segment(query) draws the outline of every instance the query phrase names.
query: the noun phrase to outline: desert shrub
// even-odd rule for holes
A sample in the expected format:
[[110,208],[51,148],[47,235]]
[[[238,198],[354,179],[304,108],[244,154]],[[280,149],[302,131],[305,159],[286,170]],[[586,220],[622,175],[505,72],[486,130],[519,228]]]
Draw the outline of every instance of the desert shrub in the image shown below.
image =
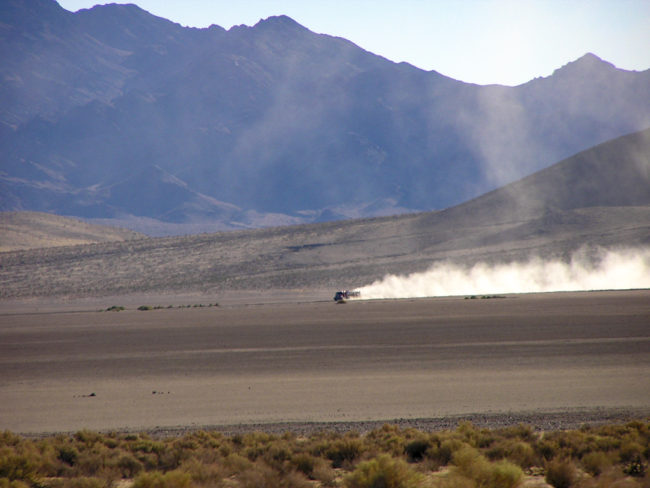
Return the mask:
[[132,455],[130,454],[123,454],[117,461],[116,465],[119,470],[120,474],[124,478],[132,478],[143,470],[144,468],[143,464]]
[[142,473],[135,478],[133,488],[187,488],[191,487],[191,478],[189,474],[178,471],[171,471],[163,474],[157,471],[154,472]]
[[644,451],[644,447],[637,442],[632,440],[627,439],[621,443],[619,450],[619,458],[622,463],[628,463],[637,458],[640,458]]
[[79,455],[79,451],[75,447],[68,445],[64,445],[59,447],[58,455],[58,459],[72,467],[77,462]]
[[106,481],[96,477],[84,477],[79,476],[72,478],[65,478],[49,481],[46,486],[49,488],[105,488],[109,485]]
[[581,463],[585,471],[593,476],[598,476],[609,468],[612,464],[610,457],[606,453],[597,451],[595,452],[591,452],[584,455],[581,460]]
[[523,472],[520,467],[508,461],[504,460],[495,463],[491,463],[485,478],[485,483],[480,485],[481,486],[496,488],[513,488],[519,485],[520,482],[523,477]]
[[84,429],[75,433],[73,437],[77,441],[86,445],[87,446],[92,446],[97,443],[101,443],[103,436],[96,432]]
[[556,459],[549,462],[546,468],[546,472],[545,479],[548,484],[555,488],[569,488],[574,485],[578,478],[576,469],[573,463],[569,460]]
[[345,486],[349,488],[409,488],[418,486],[421,481],[421,475],[411,469],[404,460],[397,458],[393,458],[386,454],[383,454],[371,460],[359,463],[355,470],[345,478]]
[[142,311],[148,311],[153,310],[153,307],[148,305],[142,305],[138,307],[137,310]]
[[537,460],[537,456],[532,446],[526,442],[512,439],[504,439],[495,443],[485,452],[488,459],[493,460],[506,459],[523,468],[529,468],[535,464]]
[[253,463],[245,457],[237,453],[233,453],[224,458],[224,467],[226,470],[228,475],[231,475],[246,471],[252,467]]
[[628,475],[639,478],[644,477],[646,472],[646,467],[643,461],[640,456],[636,456],[636,457],[629,461],[625,466],[623,470]]
[[523,424],[519,423],[521,424],[500,429],[496,432],[501,436],[512,439],[517,439],[528,442],[532,442],[537,439],[537,435],[534,430],[530,425]]
[[463,441],[473,447],[477,447],[481,434],[479,429],[472,424],[471,422],[467,421],[463,421],[459,423],[456,431],[460,436]]
[[262,462],[256,462],[251,468],[240,473],[236,478],[242,488],[308,488],[312,486],[305,476],[294,471],[283,475]]
[[307,453],[298,453],[292,457],[291,462],[295,469],[302,473],[311,478],[313,475],[314,469],[317,462],[317,458]]
[[483,474],[487,469],[489,462],[482,456],[478,450],[468,445],[467,444],[453,453],[452,460],[457,472],[468,478],[476,480],[477,479],[482,478]]
[[423,438],[416,439],[410,442],[405,446],[404,451],[407,456],[408,462],[417,462],[421,461],[424,457],[426,453],[431,446],[431,442],[429,439],[421,437]]
[[6,478],[10,481],[19,480],[29,481],[33,479],[35,475],[35,469],[34,464],[27,456],[21,455],[17,455],[13,453],[9,453],[7,454],[0,454],[0,478]]
[[494,433],[488,429],[480,429],[470,422],[466,421],[459,424],[456,432],[460,439],[471,446],[480,448],[489,446],[495,439]]
[[125,310],[125,307],[123,306],[118,306],[114,305],[109,307],[104,311],[121,311]]
[[540,458],[545,461],[549,461],[559,456],[559,447],[555,441],[551,439],[543,439],[536,444],[535,450]]
[[0,478],[0,488],[30,488],[30,485],[22,481],[18,480],[16,480],[12,481],[7,478]]
[[7,430],[0,432],[0,447],[15,447],[22,442],[22,438],[19,436]]
[[191,459],[181,466],[180,470],[190,475],[191,481],[203,485],[214,486],[224,478],[224,471],[221,466],[213,463],[203,463],[196,459]]
[[626,476],[619,470],[610,470],[597,477],[581,480],[579,484],[578,483],[579,488],[646,488],[650,484],[640,484],[635,480]]
[[478,450],[469,446],[465,446],[453,454],[453,463],[456,467],[456,471],[464,478],[473,480],[477,486],[484,488],[513,488],[518,485],[523,476],[521,468],[509,462],[504,460],[492,463],[482,456]]
[[180,448],[176,446],[172,446],[158,455],[158,468],[167,471],[175,470],[177,468],[192,455],[191,451]]
[[312,474],[310,478],[319,482],[325,487],[332,486],[338,486],[337,481],[337,473],[335,469],[326,461],[320,458],[317,458]]
[[130,450],[135,453],[139,452],[146,453],[151,453],[159,455],[165,451],[167,447],[164,442],[158,441],[154,441],[149,439],[143,438],[137,438],[134,442],[129,445]]
[[376,454],[380,452],[383,453],[389,453],[397,456],[402,454],[406,443],[405,433],[401,430],[399,426],[391,424],[385,424],[379,429],[375,429],[366,435],[365,439],[368,444]]
[[329,445],[325,452],[325,456],[332,462],[333,467],[337,468],[342,467],[346,463],[352,463],[359,457],[363,450],[363,444],[359,439],[353,438],[343,438],[336,440]]
[[461,441],[456,439],[445,439],[438,445],[433,446],[427,450],[427,457],[431,459],[441,466],[445,466],[450,463],[455,452],[466,446],[468,446]]
[[285,441],[279,441],[270,444],[267,448],[262,457],[267,464],[275,469],[282,471],[284,467],[291,459],[293,454],[289,443]]
[[103,437],[102,442],[106,447],[110,449],[114,449],[119,446],[119,442],[114,438],[110,437]]

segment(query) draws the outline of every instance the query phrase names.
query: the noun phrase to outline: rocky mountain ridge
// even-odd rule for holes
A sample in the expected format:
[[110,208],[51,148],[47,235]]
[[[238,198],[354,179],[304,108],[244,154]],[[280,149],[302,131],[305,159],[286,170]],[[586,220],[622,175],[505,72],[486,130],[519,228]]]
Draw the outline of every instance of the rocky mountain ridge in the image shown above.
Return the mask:
[[146,220],[153,234],[174,234],[185,228],[212,230],[301,223],[446,208],[527,175],[606,140],[650,126],[650,71],[627,73],[589,53],[548,76],[515,87],[471,85],[403,63],[393,63],[342,39],[312,32],[286,16],[270,17],[251,27],[193,29],[156,17],[133,5],[105,5],[73,13],[60,8],[53,0],[6,0],[0,8],[0,95],[4,101],[0,109],[0,209],[45,211],[138,228]]

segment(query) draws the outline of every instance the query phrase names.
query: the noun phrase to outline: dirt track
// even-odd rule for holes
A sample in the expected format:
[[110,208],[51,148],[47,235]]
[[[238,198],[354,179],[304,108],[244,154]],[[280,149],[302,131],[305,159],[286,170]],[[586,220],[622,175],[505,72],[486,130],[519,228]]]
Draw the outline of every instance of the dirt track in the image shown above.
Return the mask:
[[295,422],[341,422],[431,418],[475,414],[486,418],[506,414],[513,418],[545,412],[602,412],[627,411],[650,414],[650,291],[537,294],[485,300],[450,298],[349,303],[344,305],[324,302],[163,310],[111,312],[12,313],[5,306],[0,311],[0,428],[20,432],[68,431],[82,429],[125,429]]

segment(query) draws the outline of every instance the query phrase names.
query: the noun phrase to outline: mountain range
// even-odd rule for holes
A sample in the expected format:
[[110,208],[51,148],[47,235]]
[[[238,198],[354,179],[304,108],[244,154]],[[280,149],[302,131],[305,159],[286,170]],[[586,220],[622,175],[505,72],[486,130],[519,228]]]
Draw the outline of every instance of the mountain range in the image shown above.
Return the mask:
[[134,5],[106,5],[71,13],[52,0],[4,0],[0,10],[0,210],[34,210],[117,224],[154,235],[303,223],[448,208],[538,171],[574,154],[613,138],[650,127],[650,71],[624,71],[590,53],[558,69],[550,76],[513,87],[473,85],[403,63],[395,63],[364,50],[345,39],[314,33],[285,16],[267,18],[252,26],[188,28],[150,14]]

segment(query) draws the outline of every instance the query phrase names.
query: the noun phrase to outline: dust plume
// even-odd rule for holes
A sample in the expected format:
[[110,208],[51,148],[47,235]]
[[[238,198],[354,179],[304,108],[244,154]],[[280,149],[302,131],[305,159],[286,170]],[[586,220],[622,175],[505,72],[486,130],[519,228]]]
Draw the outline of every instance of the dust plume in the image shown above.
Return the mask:
[[650,288],[650,248],[610,250],[582,250],[574,253],[568,261],[533,258],[526,262],[515,262],[491,265],[480,263],[468,268],[448,263],[436,264],[426,271],[403,276],[387,275],[382,279],[360,289],[362,297],[367,299],[489,294],[498,293],[516,293]]

